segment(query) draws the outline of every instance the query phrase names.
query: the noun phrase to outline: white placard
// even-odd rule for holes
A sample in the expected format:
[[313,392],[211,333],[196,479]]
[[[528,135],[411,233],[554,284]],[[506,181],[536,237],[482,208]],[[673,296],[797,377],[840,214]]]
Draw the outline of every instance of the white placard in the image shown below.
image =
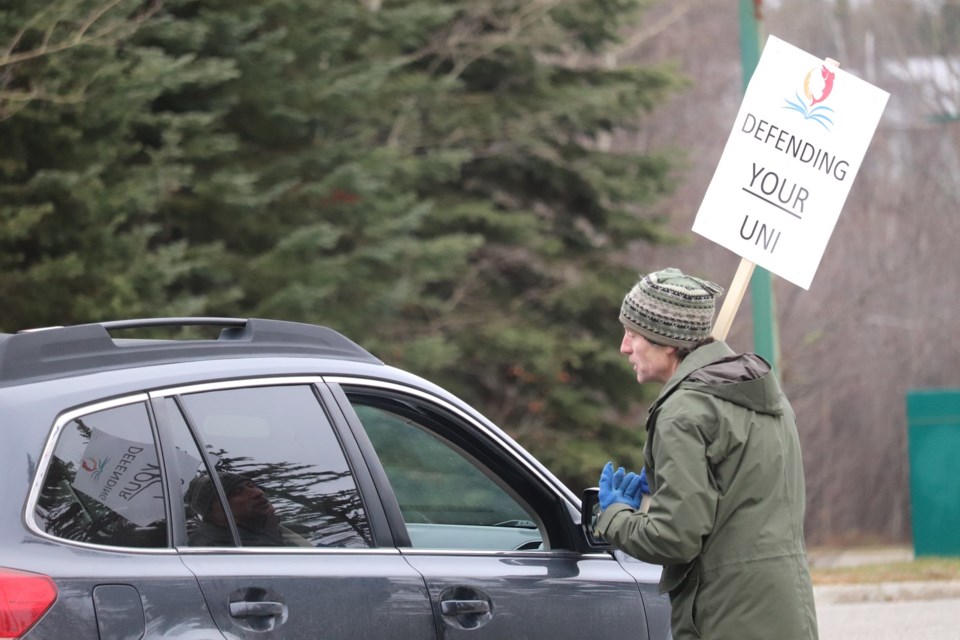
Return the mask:
[[146,526],[164,515],[162,479],[157,461],[157,453],[153,444],[133,441],[93,428],[91,437],[83,452],[81,459],[76,461],[77,474],[73,484],[74,488],[93,498],[137,525]]
[[888,98],[889,94],[831,64],[770,35],[748,87],[723,154],[695,219],[693,231],[719,244],[791,282],[808,290]]

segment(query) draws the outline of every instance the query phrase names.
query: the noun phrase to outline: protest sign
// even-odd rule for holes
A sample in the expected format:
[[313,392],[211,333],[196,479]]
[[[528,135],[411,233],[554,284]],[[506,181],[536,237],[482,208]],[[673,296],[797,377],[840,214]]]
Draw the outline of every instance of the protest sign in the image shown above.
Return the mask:
[[835,62],[822,60],[770,35],[748,87],[724,151],[695,219],[693,231],[727,248],[748,260],[799,286],[808,290],[890,94],[840,69]]
[[99,502],[138,526],[145,526],[164,516],[163,493],[156,449],[153,443],[142,443],[109,434],[97,428],[92,428],[90,439],[82,454],[82,458],[76,461],[77,473],[73,483],[74,488]]

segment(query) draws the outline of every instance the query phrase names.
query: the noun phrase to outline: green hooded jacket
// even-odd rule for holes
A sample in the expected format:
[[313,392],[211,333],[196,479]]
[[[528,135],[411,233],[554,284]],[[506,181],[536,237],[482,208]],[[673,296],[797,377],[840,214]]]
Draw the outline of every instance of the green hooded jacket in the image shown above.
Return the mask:
[[652,497],[646,514],[617,502],[603,511],[596,529],[610,544],[643,561],[664,565],[659,590],[670,594],[674,640],[810,640],[818,637],[812,587],[803,538],[805,487],[795,416],[768,363],[755,354],[737,355],[722,341],[700,347],[685,357],[649,411],[644,456]]

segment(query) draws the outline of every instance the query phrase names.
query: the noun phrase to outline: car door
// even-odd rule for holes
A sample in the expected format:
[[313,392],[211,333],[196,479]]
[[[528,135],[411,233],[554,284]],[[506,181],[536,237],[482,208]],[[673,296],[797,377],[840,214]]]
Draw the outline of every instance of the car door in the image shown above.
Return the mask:
[[572,505],[527,457],[511,449],[499,432],[442,399],[404,386],[343,378],[326,381],[340,385],[334,392],[358,433],[358,437],[379,482],[389,484],[390,489],[381,489],[385,504],[404,558],[425,577],[441,639],[526,638],[648,638],[642,599],[636,580],[608,553],[579,552]]
[[214,620],[227,637],[253,638],[398,639],[435,639],[436,631],[424,580],[382,536],[390,534],[375,494],[368,472],[351,466],[347,458],[360,458],[350,438],[342,439],[319,399],[324,392],[310,379],[283,378],[172,389],[152,395],[166,435],[165,459],[177,468],[180,480],[180,508],[175,511],[183,523],[176,545],[186,566],[195,574]]

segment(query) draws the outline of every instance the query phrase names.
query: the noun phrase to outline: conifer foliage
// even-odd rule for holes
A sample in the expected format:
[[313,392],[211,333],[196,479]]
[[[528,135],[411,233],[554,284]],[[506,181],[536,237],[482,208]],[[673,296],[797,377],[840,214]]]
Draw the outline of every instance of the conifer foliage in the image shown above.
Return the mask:
[[643,116],[675,83],[665,70],[607,64],[620,34],[642,17],[639,0],[316,0],[202,1],[56,0],[43,9],[30,0],[8,0],[0,10],[0,281],[2,330],[145,315],[226,315],[271,317],[327,324],[346,333],[386,361],[435,379],[471,402],[540,456],[574,486],[590,483],[609,454],[638,466],[642,427],[629,413],[641,398],[617,348],[622,334],[616,317],[620,298],[637,274],[622,258],[631,242],[660,240],[662,231],[646,207],[668,188],[670,166],[663,158],[610,149],[609,136],[640,129]]

